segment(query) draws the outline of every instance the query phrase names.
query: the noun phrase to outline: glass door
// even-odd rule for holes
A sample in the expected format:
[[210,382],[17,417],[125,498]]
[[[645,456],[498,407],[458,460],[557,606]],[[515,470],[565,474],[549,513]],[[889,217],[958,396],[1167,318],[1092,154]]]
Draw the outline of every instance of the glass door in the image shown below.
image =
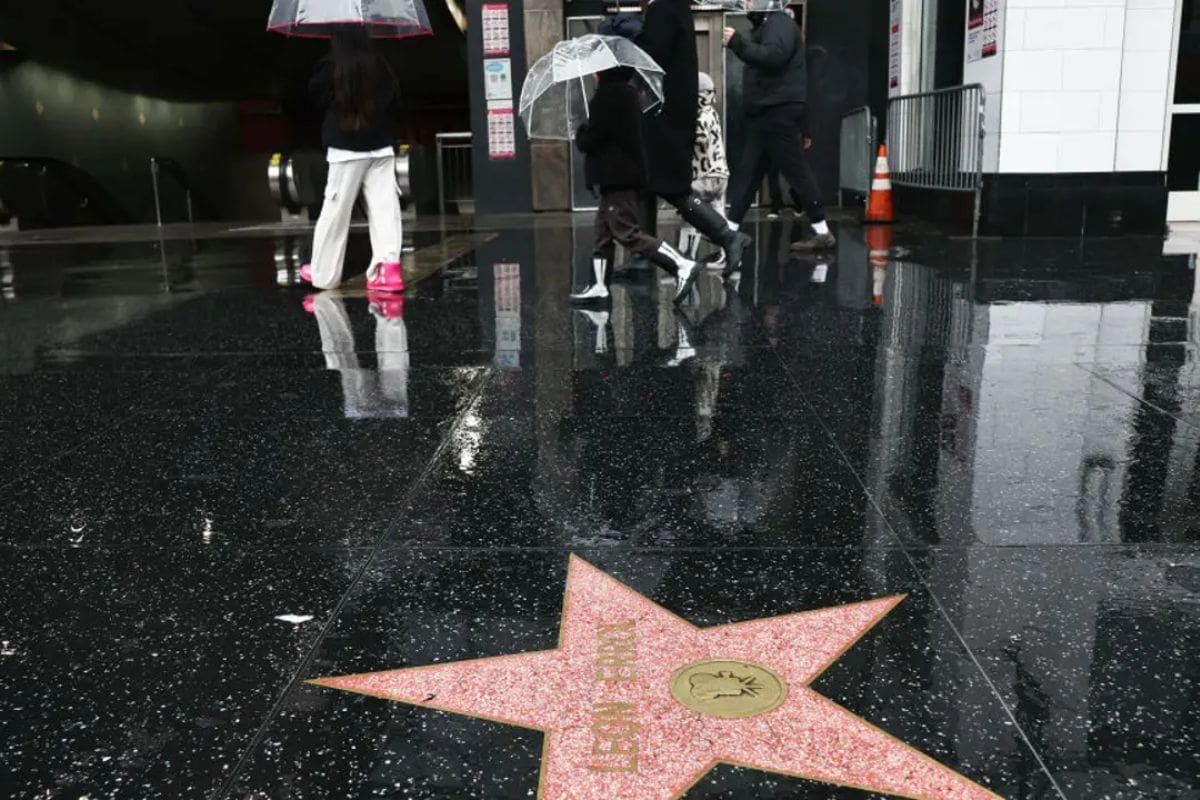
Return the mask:
[[1169,194],[1168,221],[1200,221],[1200,0],[1178,0],[1175,69],[1172,77],[1170,117],[1168,123],[1168,146],[1166,156],[1166,166]]

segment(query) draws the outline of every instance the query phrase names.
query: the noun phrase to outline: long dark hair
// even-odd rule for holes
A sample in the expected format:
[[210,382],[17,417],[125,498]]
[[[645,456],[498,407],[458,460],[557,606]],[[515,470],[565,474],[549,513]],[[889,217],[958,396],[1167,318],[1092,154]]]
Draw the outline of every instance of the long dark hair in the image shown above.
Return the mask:
[[341,129],[349,133],[356,132],[367,126],[375,111],[377,89],[381,76],[381,60],[375,51],[366,29],[361,26],[349,26],[333,30],[331,38],[334,67],[334,81],[336,108]]

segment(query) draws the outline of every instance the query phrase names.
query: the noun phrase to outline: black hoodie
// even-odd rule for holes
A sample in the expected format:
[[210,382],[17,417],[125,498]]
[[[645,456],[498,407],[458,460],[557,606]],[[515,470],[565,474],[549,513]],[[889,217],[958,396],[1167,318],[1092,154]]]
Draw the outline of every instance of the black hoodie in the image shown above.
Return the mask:
[[336,106],[334,77],[335,67],[332,57],[325,57],[317,66],[310,82],[310,91],[313,101],[323,111],[322,142],[324,147],[359,152],[370,152],[395,145],[395,122],[400,110],[400,99],[397,81],[388,64],[380,58],[379,82],[375,89],[374,111],[363,130],[349,132],[342,130]]
[[758,116],[777,106],[807,102],[807,79],[805,47],[796,21],[783,12],[749,14],[753,27],[750,36],[735,34],[728,47],[747,65],[744,71],[744,104],[748,116]]
[[641,136],[641,107],[637,93],[630,83],[634,72],[628,68],[616,68],[600,73],[598,85],[589,107],[589,120],[576,131],[576,145],[585,156],[585,172],[588,186],[604,191],[638,189],[644,188],[647,182],[647,168]]

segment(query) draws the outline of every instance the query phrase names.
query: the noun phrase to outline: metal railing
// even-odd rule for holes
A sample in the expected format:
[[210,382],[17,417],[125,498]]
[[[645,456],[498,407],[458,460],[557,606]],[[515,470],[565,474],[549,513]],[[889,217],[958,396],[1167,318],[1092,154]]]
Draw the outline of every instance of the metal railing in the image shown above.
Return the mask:
[[468,132],[437,133],[436,142],[436,162],[438,193],[438,207],[441,214],[446,214],[448,203],[453,203],[459,213],[471,213],[474,209],[474,199],[472,165],[472,134]]
[[981,206],[983,156],[986,131],[984,122],[985,92],[980,84],[961,86],[892,98],[888,104],[887,133],[891,179],[893,184],[948,191],[974,192],[973,235],[978,235]]
[[875,150],[877,142],[877,121],[869,107],[860,107],[843,115],[841,123],[839,159],[839,201],[844,205],[844,193],[849,190],[865,196],[869,193],[875,160]]

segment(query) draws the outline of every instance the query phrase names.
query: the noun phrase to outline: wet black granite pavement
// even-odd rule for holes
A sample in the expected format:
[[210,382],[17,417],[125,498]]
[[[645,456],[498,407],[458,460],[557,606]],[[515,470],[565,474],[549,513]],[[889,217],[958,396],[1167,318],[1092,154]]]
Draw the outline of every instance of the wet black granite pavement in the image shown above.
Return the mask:
[[[297,242],[287,237],[0,246],[0,564],[0,795],[25,800],[125,799],[528,798],[537,793],[540,733],[316,688],[305,679],[550,648],[557,639],[568,554],[574,553],[702,627],[905,593],[908,599],[819,679],[813,688],[1009,800],[1195,800],[1200,797],[1200,303],[1194,257],[1161,255],[1161,242],[979,242],[897,238],[891,258],[871,260],[862,231],[845,227],[837,256],[823,262],[785,257],[793,223],[758,224],[759,254],[735,288],[706,276],[694,300],[677,313],[652,278],[618,287],[608,314],[587,316],[563,301],[586,270],[587,222],[556,219],[486,228],[469,254],[429,266],[400,306],[375,307],[356,289],[322,296],[309,316],[294,278]],[[686,798],[867,798],[867,792],[722,766],[686,793]],[[424,230],[414,244],[427,263],[437,235]]]

